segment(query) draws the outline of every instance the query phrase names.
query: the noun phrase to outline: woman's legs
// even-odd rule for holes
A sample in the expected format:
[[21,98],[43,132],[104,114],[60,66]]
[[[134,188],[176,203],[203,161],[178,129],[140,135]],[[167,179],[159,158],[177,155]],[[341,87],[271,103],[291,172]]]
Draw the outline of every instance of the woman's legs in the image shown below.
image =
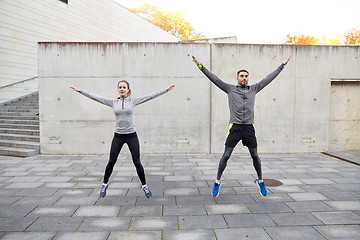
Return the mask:
[[143,166],[142,165],[140,159],[140,146],[139,141],[137,135],[137,133],[136,132],[129,135],[128,136],[127,142],[130,152],[131,153],[133,162],[136,168],[137,173],[141,182],[143,186],[146,185],[146,180]]
[[117,160],[119,154],[125,141],[124,142],[124,137],[118,134],[114,134],[114,135],[111,146],[110,153],[109,161],[106,167],[105,173],[104,175],[104,179],[103,183],[106,184],[107,184],[110,176],[112,174],[113,168]]

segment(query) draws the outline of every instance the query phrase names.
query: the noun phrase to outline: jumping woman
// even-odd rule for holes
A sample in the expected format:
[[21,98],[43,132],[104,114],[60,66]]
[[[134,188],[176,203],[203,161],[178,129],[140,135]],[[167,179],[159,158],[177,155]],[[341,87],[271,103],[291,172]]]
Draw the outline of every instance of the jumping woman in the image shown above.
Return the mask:
[[89,98],[112,108],[115,114],[116,122],[115,131],[111,146],[110,152],[109,161],[106,167],[102,187],[100,193],[100,197],[106,197],[106,191],[109,185],[109,179],[120,152],[125,143],[128,145],[136,170],[142,185],[142,188],[147,198],[151,198],[152,194],[147,185],[144,170],[140,160],[140,146],[133,120],[133,114],[135,106],[141,104],[164,94],[174,88],[173,84],[166,89],[151,93],[141,97],[131,98],[131,92],[129,82],[122,80],[118,82],[117,88],[120,96],[116,99],[108,99],[100,97],[86,91],[71,87],[74,90]]

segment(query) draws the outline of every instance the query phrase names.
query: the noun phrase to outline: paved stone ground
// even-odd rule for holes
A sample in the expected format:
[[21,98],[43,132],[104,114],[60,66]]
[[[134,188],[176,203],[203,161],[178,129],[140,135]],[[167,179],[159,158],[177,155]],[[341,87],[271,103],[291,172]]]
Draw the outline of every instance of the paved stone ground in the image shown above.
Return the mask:
[[[237,239],[360,239],[360,167],[320,153],[318,154],[261,154],[264,178],[280,180],[284,185],[276,187],[268,187],[269,195],[265,198],[260,195],[254,181],[256,176],[249,155],[233,154],[224,173],[219,196],[214,199],[210,194],[220,155],[186,155],[172,154],[142,155],[142,161],[145,167],[148,184],[154,195],[151,199],[147,199],[140,188],[140,184],[129,156],[121,155],[114,170],[107,196],[103,199],[98,197],[104,169],[107,162],[107,155],[95,156],[56,156],[40,155],[28,158],[0,157],[0,239],[33,239],[40,240],[51,239],[60,240],[67,239],[106,240],[125,239],[148,240],[199,239],[214,240]],[[360,151],[351,154],[360,160]]]

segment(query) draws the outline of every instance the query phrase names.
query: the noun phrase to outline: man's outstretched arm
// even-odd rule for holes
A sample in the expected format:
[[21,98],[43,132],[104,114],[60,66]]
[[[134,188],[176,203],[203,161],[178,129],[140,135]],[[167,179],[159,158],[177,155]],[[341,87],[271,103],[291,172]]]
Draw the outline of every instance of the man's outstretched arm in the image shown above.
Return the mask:
[[277,69],[269,74],[259,82],[253,85],[254,89],[255,87],[256,92],[258,92],[268,85],[271,82],[277,77],[284,68],[289,61],[290,61],[291,57],[291,54]]
[[195,56],[192,56],[192,60],[198,67],[207,77],[211,82],[212,82],[218,87],[225,92],[229,92],[227,91],[229,90],[231,85],[227,83],[226,83],[220,79],[214,74],[205,68]]

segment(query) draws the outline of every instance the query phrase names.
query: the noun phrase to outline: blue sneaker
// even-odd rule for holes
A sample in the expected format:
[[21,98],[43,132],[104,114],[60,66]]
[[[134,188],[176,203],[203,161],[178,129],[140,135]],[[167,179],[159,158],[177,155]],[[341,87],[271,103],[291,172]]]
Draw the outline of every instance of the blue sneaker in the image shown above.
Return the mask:
[[219,189],[221,185],[221,180],[220,183],[218,183],[214,182],[214,186],[212,190],[212,193],[213,197],[217,197],[219,194]]
[[265,182],[259,182],[259,180],[257,180],[257,184],[259,187],[259,192],[262,196],[266,197],[267,195],[267,191],[265,186]]

